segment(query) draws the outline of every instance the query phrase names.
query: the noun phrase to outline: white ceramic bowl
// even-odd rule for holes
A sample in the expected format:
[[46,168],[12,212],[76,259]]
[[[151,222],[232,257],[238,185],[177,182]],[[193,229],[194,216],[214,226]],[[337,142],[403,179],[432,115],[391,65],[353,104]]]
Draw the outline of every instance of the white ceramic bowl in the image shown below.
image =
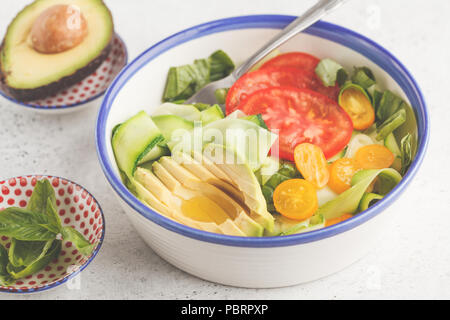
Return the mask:
[[387,212],[390,205],[405,189],[416,173],[423,159],[429,136],[428,117],[424,100],[415,81],[402,64],[383,48],[366,38],[349,30],[324,22],[319,22],[284,45],[281,51],[303,51],[311,53],[321,58],[332,57],[350,70],[354,66],[368,66],[373,70],[381,86],[393,90],[409,101],[414,108],[410,115],[411,120],[407,127],[418,135],[418,155],[403,181],[387,197],[365,212],[339,225],[305,234],[273,238],[241,238],[208,233],[190,228],[167,219],[140,203],[122,184],[115,162],[110,140],[113,127],[143,109],[150,113],[159,106],[169,67],[190,63],[195,59],[205,57],[217,49],[223,49],[237,62],[243,61],[266,41],[295,18],[290,16],[269,16],[238,17],[216,21],[195,27],[176,34],[150,48],[128,65],[116,79],[105,96],[98,118],[96,136],[99,159],[108,180],[118,197],[124,209],[137,231],[153,250],[170,263],[191,274],[213,282],[239,287],[266,288],[289,286],[318,279],[336,272],[352,264],[363,256],[372,248],[394,212]]

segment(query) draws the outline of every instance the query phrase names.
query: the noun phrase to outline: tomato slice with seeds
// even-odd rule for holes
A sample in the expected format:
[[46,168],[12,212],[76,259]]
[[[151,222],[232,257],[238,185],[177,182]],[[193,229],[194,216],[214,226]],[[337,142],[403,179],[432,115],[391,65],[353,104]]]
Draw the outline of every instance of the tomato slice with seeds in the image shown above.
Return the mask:
[[231,88],[227,96],[226,107],[227,105],[227,112],[231,113],[237,109],[241,101],[245,100],[251,94],[259,90],[271,87],[293,87],[301,89],[309,89],[325,95],[332,99],[337,101],[338,96],[340,91],[338,86],[330,87],[325,87],[321,81],[314,72],[294,68],[282,67],[268,68],[248,73],[239,79]]
[[311,143],[321,148],[328,160],[346,147],[352,137],[353,123],[349,116],[336,102],[321,94],[307,89],[300,89],[288,87],[273,87],[257,91],[251,95],[239,105],[238,109],[249,115],[261,114],[268,128],[274,131],[278,130],[280,157],[294,162],[294,150],[297,145],[304,143]]
[[263,65],[261,69],[272,67],[292,67],[312,72],[315,72],[316,67],[320,63],[320,59],[316,57],[306,53],[300,52],[292,52],[288,53],[284,53],[270,60]]

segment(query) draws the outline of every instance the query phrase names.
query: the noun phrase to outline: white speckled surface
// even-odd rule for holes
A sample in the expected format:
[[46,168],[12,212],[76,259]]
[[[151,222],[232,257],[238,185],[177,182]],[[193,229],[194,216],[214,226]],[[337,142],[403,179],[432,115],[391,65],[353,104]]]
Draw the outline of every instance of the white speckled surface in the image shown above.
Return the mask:
[[[173,268],[154,254],[134,232],[107,184],[97,160],[94,141],[94,128],[97,109],[92,109],[64,116],[38,115],[0,99],[0,179],[31,173],[39,173],[63,176],[81,184],[91,191],[102,205],[106,218],[106,238],[102,249],[92,264],[81,274],[79,284],[73,284],[71,289],[64,285],[52,291],[26,296],[0,294],[0,299],[217,299],[341,299],[450,298],[450,224],[449,169],[450,145],[447,140],[450,117],[448,102],[448,73],[450,69],[450,25],[447,14],[450,9],[450,1],[434,0],[431,7],[429,2],[418,0],[371,0],[363,1],[352,0],[326,19],[368,36],[388,49],[403,62],[416,78],[423,90],[431,112],[432,138],[427,158],[417,178],[404,195],[394,206],[399,212],[377,248],[362,260],[340,273],[316,282],[291,288],[268,290],[250,290],[230,288],[201,281]],[[115,17],[116,29],[128,45],[131,59],[150,45],[175,32],[190,26],[218,18],[244,14],[268,13],[297,14],[314,1],[272,0],[229,1],[133,0],[128,1],[106,0]],[[11,19],[29,0],[14,0],[0,11],[0,32],[2,37]]]

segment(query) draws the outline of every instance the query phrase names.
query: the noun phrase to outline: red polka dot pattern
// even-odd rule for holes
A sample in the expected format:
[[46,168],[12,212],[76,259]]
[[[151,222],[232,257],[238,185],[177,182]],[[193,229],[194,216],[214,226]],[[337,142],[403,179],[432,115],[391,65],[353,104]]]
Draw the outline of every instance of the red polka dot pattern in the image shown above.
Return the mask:
[[[57,108],[73,106],[84,102],[104,93],[115,77],[127,63],[127,54],[125,45],[121,39],[116,35],[113,41],[112,50],[107,58],[98,68],[95,72],[77,84],[65,90],[45,99],[28,102],[27,105],[44,109],[49,108]],[[8,95],[5,91],[3,94]]]
[[[55,189],[58,211],[62,225],[66,227],[69,226],[74,228],[86,237],[92,243],[97,243],[97,250],[103,236],[103,217],[98,204],[92,196],[85,190],[79,186],[67,180],[60,178],[48,176],[26,176],[0,181],[0,210],[12,206],[26,207],[32,192],[33,187],[38,180],[45,178],[49,180]],[[63,282],[71,274],[78,271],[91,258],[81,255],[72,243],[64,241],[59,258],[54,261],[44,269],[33,275],[17,281],[9,287],[4,287],[0,286],[0,291],[15,292],[28,292],[37,290]],[[11,240],[5,236],[0,236],[0,242],[5,248],[9,249]]]

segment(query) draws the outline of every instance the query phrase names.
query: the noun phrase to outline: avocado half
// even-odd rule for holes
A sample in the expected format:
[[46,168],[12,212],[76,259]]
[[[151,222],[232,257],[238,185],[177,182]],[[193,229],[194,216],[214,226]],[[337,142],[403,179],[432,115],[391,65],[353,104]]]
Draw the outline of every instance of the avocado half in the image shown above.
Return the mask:
[[[37,0],[24,8],[14,19],[9,26],[1,46],[0,57],[0,80],[4,89],[13,97],[20,101],[27,101],[43,99],[69,87],[79,82],[94,72],[108,56],[111,50],[114,33],[114,27],[111,13],[102,0]],[[50,7],[59,4],[72,4],[78,6],[87,21],[88,33],[81,43],[75,47],[64,52],[53,54],[40,53],[33,48],[28,40],[31,28],[36,18],[44,11]]]

